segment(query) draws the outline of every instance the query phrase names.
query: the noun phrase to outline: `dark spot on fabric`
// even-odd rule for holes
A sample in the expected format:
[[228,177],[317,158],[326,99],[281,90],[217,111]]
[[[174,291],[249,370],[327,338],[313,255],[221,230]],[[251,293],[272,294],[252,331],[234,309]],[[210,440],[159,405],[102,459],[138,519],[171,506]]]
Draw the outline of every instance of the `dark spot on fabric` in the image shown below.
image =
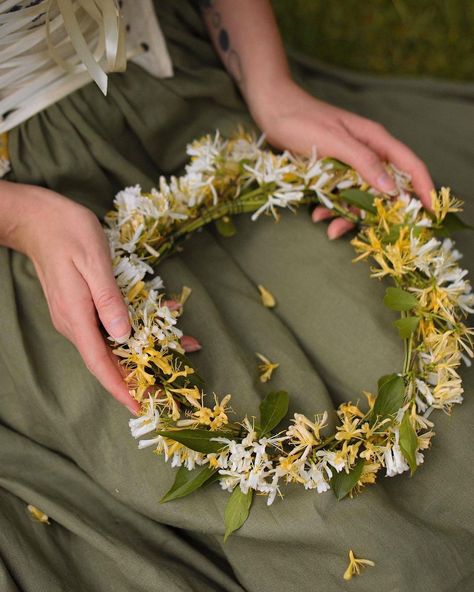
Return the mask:
[[144,51],[149,51],[149,45],[147,43],[143,42],[140,43],[140,44]]

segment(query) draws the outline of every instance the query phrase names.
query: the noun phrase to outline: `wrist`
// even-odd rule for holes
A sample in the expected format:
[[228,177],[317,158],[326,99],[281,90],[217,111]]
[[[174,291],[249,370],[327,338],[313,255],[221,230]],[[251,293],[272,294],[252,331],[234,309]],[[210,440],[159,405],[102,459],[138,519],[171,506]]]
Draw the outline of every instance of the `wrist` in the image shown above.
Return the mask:
[[0,185],[0,245],[22,252],[28,256],[35,250],[33,237],[44,228],[41,218],[42,211],[51,198],[49,191],[41,187],[31,185],[2,181]]
[[294,81],[288,73],[277,78],[269,79],[266,83],[258,85],[247,99],[247,103],[253,118],[260,130],[269,136],[273,128],[280,118],[284,117],[287,112],[294,108],[294,103],[302,98],[300,96],[306,94],[304,90]]

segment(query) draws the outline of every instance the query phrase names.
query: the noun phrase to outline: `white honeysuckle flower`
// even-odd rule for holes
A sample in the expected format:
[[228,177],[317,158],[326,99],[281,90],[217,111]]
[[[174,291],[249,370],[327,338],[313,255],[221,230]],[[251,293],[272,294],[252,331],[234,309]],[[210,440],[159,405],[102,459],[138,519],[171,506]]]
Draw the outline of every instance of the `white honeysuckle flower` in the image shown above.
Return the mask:
[[151,280],[149,280],[145,282],[146,287],[148,290],[152,290],[156,291],[161,290],[164,288],[164,283],[161,277],[157,275]]
[[460,260],[463,256],[458,250],[454,248],[455,244],[453,240],[449,238],[444,238],[442,245],[442,249],[443,253],[447,256],[454,262]]
[[432,221],[430,218],[425,216],[420,220],[415,223],[415,226],[418,227],[422,227],[427,228],[432,227],[433,222]]
[[155,399],[150,395],[146,413],[140,417],[129,419],[129,425],[132,436],[136,439],[146,434],[157,430],[160,418],[160,414],[157,408]]
[[340,472],[345,468],[345,464],[342,459],[338,459],[336,453],[332,451],[326,450],[319,450],[315,453],[317,457],[321,458],[324,464],[328,464],[335,468],[336,472]]
[[163,440],[162,436],[158,436],[158,437],[150,439],[139,440],[138,445],[138,449],[143,449],[152,446],[158,446],[162,444]]
[[256,221],[261,214],[270,211],[275,218],[279,218],[275,208],[283,208],[287,207],[291,209],[291,206],[298,203],[303,198],[304,194],[302,190],[295,191],[293,186],[289,186],[289,190],[285,190],[282,187],[269,196],[267,200],[259,209],[255,211],[251,217],[251,221]]
[[127,187],[116,195],[114,202],[118,212],[118,224],[121,225],[128,221],[135,214],[139,214],[154,219],[158,219],[166,214],[169,209],[169,205],[166,201],[166,207],[157,208],[159,204],[157,199],[152,199],[160,196],[155,188],[151,190],[151,198],[143,194],[140,185],[136,185],[131,187]]
[[276,471],[274,471],[271,482],[266,484],[261,490],[262,492],[267,494],[267,506],[272,505],[276,497],[277,493],[279,493],[279,489],[278,485],[279,477]]
[[[422,380],[418,378],[415,378],[415,382],[417,389],[418,393],[420,393],[424,398],[428,404],[429,405],[433,405],[435,401],[432,394],[431,390],[427,384]],[[421,410],[424,411],[424,409]]]
[[261,134],[257,140],[250,140],[246,138],[240,138],[234,141],[229,156],[233,161],[240,162],[243,160],[256,160],[260,153],[261,148],[265,140],[265,134]]
[[427,409],[423,414],[423,418],[427,419],[431,414],[434,410],[435,408],[431,406],[427,408]]
[[428,241],[424,242],[414,235],[413,230],[410,235],[410,248],[414,261],[416,267],[428,275],[432,276],[430,269],[434,250],[435,252],[441,246],[441,242],[434,238],[432,238]]
[[[426,380],[430,385],[435,386],[438,384],[439,380],[439,376],[438,372],[429,372],[426,377]],[[434,353],[433,355],[433,360],[434,358]]]
[[153,273],[153,269],[146,263],[137,257],[134,253],[129,256],[122,256],[119,260],[113,267],[114,276],[119,287],[126,293],[138,282],[142,280],[147,273]]
[[208,459],[201,453],[192,450],[187,448],[182,448],[173,454],[171,458],[171,467],[175,468],[183,466],[189,471],[193,470],[197,466],[201,466],[207,463]]
[[408,194],[404,192],[399,196],[399,200],[405,205],[403,209],[408,223],[414,223],[419,213],[422,209],[422,205],[421,201],[416,198],[413,198]]
[[336,187],[340,190],[342,190],[350,188],[354,186],[354,181],[351,179],[346,179],[339,182]]
[[326,172],[324,172],[314,184],[309,187],[309,189],[314,191],[317,195],[320,201],[325,207],[329,209],[333,209],[334,205],[332,202],[325,194],[322,190],[322,188],[327,182],[327,181],[331,179],[331,175]]
[[135,251],[138,242],[145,228],[144,224],[140,224],[135,230],[133,235],[130,240],[126,242],[121,244],[121,248],[125,251],[131,254]]
[[416,451],[415,456],[415,461],[417,466],[421,465],[424,461],[424,455],[422,452],[418,451]]
[[240,482],[240,476],[238,475],[228,475],[218,481],[222,489],[231,493],[239,482]]
[[395,428],[393,431],[395,435],[395,442],[388,445],[384,453],[384,459],[387,477],[391,477],[409,470],[409,466],[404,457],[399,446],[399,428]]
[[[244,168],[256,182],[260,185],[271,183],[281,184],[285,184],[284,177],[290,173],[297,174],[297,170],[293,163],[289,162],[285,152],[281,155],[276,155],[272,153],[261,153],[253,167],[245,163]],[[290,188],[294,188],[291,184],[287,184]]]

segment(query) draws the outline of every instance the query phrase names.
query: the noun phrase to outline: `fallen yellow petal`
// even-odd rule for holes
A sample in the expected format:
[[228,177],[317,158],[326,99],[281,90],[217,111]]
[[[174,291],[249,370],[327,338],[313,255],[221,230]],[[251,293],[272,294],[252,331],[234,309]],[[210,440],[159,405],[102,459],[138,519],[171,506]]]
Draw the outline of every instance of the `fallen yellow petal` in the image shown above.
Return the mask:
[[43,512],[34,506],[30,504],[27,507],[27,509],[35,520],[41,523],[46,524],[50,524],[49,517]]
[[268,308],[272,308],[276,306],[276,301],[273,295],[262,285],[258,285],[258,289],[260,292],[261,300],[263,305]]
[[257,352],[256,353],[257,356],[263,363],[258,365],[260,373],[260,382],[265,383],[270,380],[273,372],[275,370],[279,367],[279,363],[272,362],[267,358],[263,355]]
[[355,557],[353,552],[350,548],[349,553],[349,564],[343,576],[345,580],[350,580],[353,575],[360,575],[360,567],[366,565],[374,567],[375,563],[373,561],[366,559],[359,559]]

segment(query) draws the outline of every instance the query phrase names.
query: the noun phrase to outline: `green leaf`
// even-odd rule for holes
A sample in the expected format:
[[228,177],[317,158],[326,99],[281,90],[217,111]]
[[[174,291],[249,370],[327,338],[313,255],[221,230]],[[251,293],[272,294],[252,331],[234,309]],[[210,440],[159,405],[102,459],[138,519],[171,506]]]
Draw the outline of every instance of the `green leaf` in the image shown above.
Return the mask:
[[350,204],[364,210],[376,214],[376,209],[373,203],[374,199],[374,195],[367,192],[356,189],[347,189],[342,191],[339,195],[343,199]]
[[418,441],[416,433],[411,423],[408,411],[404,414],[399,431],[399,446],[411,469],[411,474],[412,476],[417,467],[416,460],[416,452],[418,444]]
[[160,503],[163,503],[177,499],[188,495],[202,486],[216,473],[217,469],[207,466],[198,470],[189,470],[182,465],[177,472],[175,480],[172,486],[165,495],[161,498]]
[[186,365],[192,368],[194,372],[185,377],[177,377],[174,383],[174,386],[182,387],[191,385],[194,386],[198,386],[201,390],[205,384],[203,379],[196,370],[196,369],[186,356],[180,352],[174,351],[172,353],[174,359],[179,360],[182,364],[182,366]]
[[371,415],[371,423],[373,424],[377,418],[381,420],[394,414],[399,410],[403,403],[406,388],[405,383],[402,377],[396,374],[391,374],[380,377],[378,384],[378,392]]
[[418,301],[415,295],[402,289],[398,287],[387,287],[384,298],[384,304],[389,308],[396,311],[406,311],[412,309],[418,305]]
[[446,237],[450,236],[453,232],[465,230],[474,230],[474,226],[470,225],[466,223],[458,216],[455,213],[449,212],[443,220],[441,228],[435,229],[435,235],[442,237]]
[[[389,226],[389,232],[382,235],[381,242],[384,244],[392,244],[396,242],[400,236],[400,232],[402,228],[406,228],[406,225],[394,224]],[[423,227],[411,226],[410,232],[416,237],[420,235],[423,230]]]
[[334,473],[331,479],[331,485],[334,493],[339,501],[346,497],[357,483],[362,473],[364,463],[364,459],[360,459],[348,473],[343,470],[337,473]]
[[170,430],[156,431],[157,434],[181,443],[192,450],[204,453],[204,454],[217,452],[222,449],[225,445],[224,443],[220,442],[211,441],[212,438],[221,437],[233,439],[233,435],[227,432],[211,431],[200,429],[183,429],[181,430]]
[[270,392],[260,404],[260,422],[259,435],[262,436],[267,434],[280,423],[280,422],[286,415],[288,411],[289,399],[288,393],[285,391],[280,391],[276,392]]
[[402,339],[408,339],[416,330],[420,321],[420,317],[416,316],[408,316],[397,320],[393,323],[398,330],[399,334]]
[[226,531],[225,529],[224,542],[225,542],[230,534],[240,528],[244,524],[248,517],[253,497],[253,490],[250,488],[246,494],[242,493],[240,487],[236,486],[231,495],[226,507],[224,515]]
[[337,159],[328,157],[324,159],[325,163],[330,163],[332,164],[334,169],[337,170],[345,171],[350,167]]
[[236,234],[237,230],[232,220],[229,216],[225,216],[215,220],[215,225],[217,230],[221,236],[226,237],[231,237]]

